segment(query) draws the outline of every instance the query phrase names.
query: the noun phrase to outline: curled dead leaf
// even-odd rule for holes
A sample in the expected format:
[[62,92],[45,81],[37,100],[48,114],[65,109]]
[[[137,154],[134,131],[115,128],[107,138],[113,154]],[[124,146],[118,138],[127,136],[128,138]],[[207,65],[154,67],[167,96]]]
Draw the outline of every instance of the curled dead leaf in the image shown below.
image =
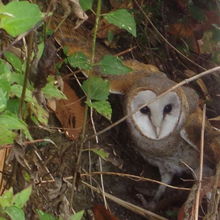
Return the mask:
[[67,100],[61,99],[63,100],[57,100],[56,103],[56,109],[55,113],[57,117],[61,123],[66,134],[70,139],[74,139],[78,138],[81,132],[83,126],[85,110],[84,106],[81,105],[81,102],[79,98],[76,94],[74,90],[68,85],[68,83],[64,81],[64,86],[63,93],[67,96]]
[[9,148],[6,146],[1,146],[0,153],[0,194],[1,196],[3,192],[4,192],[6,184],[6,182],[3,177],[5,164],[6,161],[10,152],[10,148]]
[[119,219],[111,214],[109,210],[108,210],[102,205],[95,205],[92,209],[94,214],[95,220],[119,220]]
[[50,99],[48,100],[47,101],[47,105],[51,110],[55,112],[56,110],[56,99]]
[[179,23],[175,23],[175,24],[170,25],[169,29],[169,33],[175,36],[186,38],[192,38],[194,34],[193,32],[193,28],[188,24]]

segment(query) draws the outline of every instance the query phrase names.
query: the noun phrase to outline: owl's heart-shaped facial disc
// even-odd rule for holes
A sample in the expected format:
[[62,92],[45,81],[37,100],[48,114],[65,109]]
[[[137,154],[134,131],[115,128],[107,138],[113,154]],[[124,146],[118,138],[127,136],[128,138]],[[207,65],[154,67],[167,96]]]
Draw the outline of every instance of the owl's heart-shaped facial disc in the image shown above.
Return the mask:
[[[170,92],[152,103],[142,108],[134,114],[132,116],[133,121],[141,133],[148,138],[156,140],[162,139],[170,135],[175,129],[180,119],[181,115],[181,102],[178,96],[175,92]],[[130,103],[128,107],[131,112],[135,111],[141,106],[150,102],[158,95],[150,90],[143,90],[138,92],[135,96],[130,99]]]

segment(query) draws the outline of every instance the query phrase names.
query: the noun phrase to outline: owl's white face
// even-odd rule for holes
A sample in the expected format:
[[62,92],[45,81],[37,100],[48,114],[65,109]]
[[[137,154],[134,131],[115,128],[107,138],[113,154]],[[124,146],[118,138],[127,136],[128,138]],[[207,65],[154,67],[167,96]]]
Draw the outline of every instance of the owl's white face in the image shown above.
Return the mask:
[[[154,102],[143,108],[131,116],[135,124],[137,129],[139,129],[142,134],[143,135],[151,139],[158,140],[162,139],[170,135],[176,128],[178,124],[181,117],[181,102],[178,96],[175,92],[171,92],[160,98]],[[128,107],[131,112],[135,111],[141,106],[153,100],[157,95],[153,91],[149,90],[144,90],[137,93],[132,99]]]

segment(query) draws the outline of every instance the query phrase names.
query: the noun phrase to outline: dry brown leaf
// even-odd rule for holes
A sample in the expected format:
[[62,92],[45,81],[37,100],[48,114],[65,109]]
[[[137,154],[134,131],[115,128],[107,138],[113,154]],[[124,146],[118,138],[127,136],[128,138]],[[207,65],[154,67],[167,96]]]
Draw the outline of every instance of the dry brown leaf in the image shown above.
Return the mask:
[[95,205],[92,209],[94,214],[95,220],[119,220],[119,219],[111,214],[109,210],[108,210],[102,205]]
[[73,3],[71,4],[73,5],[72,10],[75,15],[79,20],[77,22],[75,27],[73,28],[76,29],[84,22],[88,19],[88,17],[86,13],[85,13],[81,7],[80,2],[79,4],[79,0],[68,0]]
[[110,0],[110,3],[114,9],[124,8],[129,9],[133,9],[133,2],[129,0],[125,0],[121,1],[117,0]]
[[[86,30],[79,27],[76,32],[73,28],[73,24],[67,20],[63,24],[55,34],[56,40],[64,47],[68,47],[68,53],[71,54],[78,52],[82,52],[83,53],[90,58],[91,56],[92,40],[91,33]],[[130,60],[122,62],[126,65],[132,68],[134,72],[127,74],[123,76],[110,76],[106,77],[110,80],[110,91],[118,93],[122,93],[133,84],[133,81],[139,79],[144,76],[150,72],[155,72],[159,71],[157,67],[149,64],[149,65],[139,62],[135,60]],[[96,60],[94,61],[99,61],[103,56],[107,54],[112,54],[105,47],[97,43],[96,46]],[[55,29],[57,25],[60,22],[58,18],[53,18],[51,25],[51,29]],[[92,72],[85,71],[84,73],[88,76]]]
[[169,33],[179,38],[183,38],[188,40],[190,44],[192,49],[197,53],[199,54],[200,53],[200,49],[198,43],[196,39],[196,36],[194,32],[194,26],[197,26],[194,23],[189,21],[187,24],[181,23],[176,23],[169,26]]
[[[73,28],[75,27],[73,23],[69,20],[65,20],[65,21],[57,31],[55,34],[55,38],[59,44],[63,47],[67,47],[68,49],[68,53],[71,54],[78,52],[83,52],[86,56],[91,57],[92,53],[91,51],[92,45],[92,33],[85,28],[80,27],[76,30]],[[97,42],[96,45],[96,56],[95,61],[99,61],[103,56],[111,53],[106,48]],[[61,19],[56,17],[53,17],[51,22],[50,23],[50,29],[55,30],[57,26],[61,21]]]
[[115,93],[124,94],[127,89],[129,89],[134,82],[135,81],[141,79],[141,78],[150,74],[152,74],[152,72],[158,72],[159,70],[156,66],[139,62],[136,60],[126,60],[128,61],[123,61],[123,64],[129,67],[134,70],[132,72],[124,75],[114,76],[113,75],[110,79],[109,77],[110,87],[111,92]]
[[169,33],[176,36],[186,38],[192,38],[193,36],[194,35],[192,26],[190,24],[176,23],[171,25],[170,25],[169,29]]
[[56,105],[56,111],[55,113],[57,117],[61,123],[66,134],[70,139],[74,139],[78,138],[81,132],[83,126],[85,110],[84,106],[81,105],[81,102],[78,96],[76,95],[74,90],[69,86],[67,82],[64,81],[64,88],[63,93],[67,96],[67,100],[61,99],[63,100],[57,100]]
[[47,107],[48,107],[53,111],[55,112],[56,110],[56,99],[52,98],[48,100],[47,101]]
[[10,150],[11,149],[5,146],[5,149],[4,146],[2,146],[0,150],[0,195],[2,195],[2,193],[3,193],[5,189],[5,185],[6,183],[4,179],[3,180],[3,175],[5,162],[9,154]]

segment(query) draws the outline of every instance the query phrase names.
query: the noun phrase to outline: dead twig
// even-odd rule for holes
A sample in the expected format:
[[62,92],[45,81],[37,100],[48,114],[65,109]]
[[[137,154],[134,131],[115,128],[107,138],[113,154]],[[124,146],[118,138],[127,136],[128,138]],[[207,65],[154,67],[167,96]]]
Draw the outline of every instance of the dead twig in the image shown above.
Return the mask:
[[[106,209],[108,209],[108,206],[107,201],[105,197],[105,190],[103,177],[102,173],[100,176],[101,186],[103,199],[105,206]],[[97,133],[95,125],[93,118],[93,110],[91,107],[90,112],[90,117],[91,121],[94,134],[96,134]],[[99,156],[99,166],[101,173],[102,171],[102,160]],[[96,144],[100,143],[99,142],[98,136],[96,136]]]
[[[182,190],[189,191],[192,189],[190,188],[178,187],[167,184],[160,181],[155,180],[148,178],[143,177],[130,174],[123,173],[109,172],[98,172],[99,171],[95,172],[87,173],[80,174],[81,177],[86,176],[101,175],[113,175],[123,177],[125,177],[135,181],[146,181],[155,183],[163,185],[169,188],[170,188],[177,190]],[[50,180],[42,180],[38,183],[36,184],[43,184],[55,182],[52,179]],[[73,176],[68,176],[70,177],[65,177],[63,178],[64,180],[65,181],[73,179]]]
[[199,219],[199,211],[200,197],[200,193],[202,185],[203,168],[204,149],[204,142],[205,128],[206,112],[206,105],[204,105],[203,110],[202,126],[201,131],[201,141],[200,158],[200,162],[199,173],[198,186],[196,194],[195,209],[195,213],[194,218],[195,220]]
[[200,68],[203,70],[205,70],[207,69],[203,67],[192,60],[190,59],[182,53],[171,44],[160,32],[153,23],[142,8],[141,7],[137,1],[138,0],[134,0],[136,4],[144,16],[151,25],[157,34],[163,39],[165,43],[169,46],[180,55],[190,62],[191,63]]
[[[127,202],[112,195],[105,192],[106,199],[107,198],[111,200],[125,208],[134,212],[148,219],[163,220],[168,220],[168,219],[158,215],[152,212],[137,206],[131,203]],[[100,189],[93,186],[83,181],[82,182],[82,183],[91,189],[98,193],[102,193]]]
[[81,177],[85,176],[98,175],[113,175],[122,177],[126,177],[135,181],[146,181],[155,183],[160,184],[173,189],[180,190],[190,191],[191,190],[190,188],[178,187],[173,186],[162,182],[160,181],[155,180],[148,178],[143,177],[130,174],[123,173],[109,172],[94,172],[90,173],[87,173],[81,174]]

